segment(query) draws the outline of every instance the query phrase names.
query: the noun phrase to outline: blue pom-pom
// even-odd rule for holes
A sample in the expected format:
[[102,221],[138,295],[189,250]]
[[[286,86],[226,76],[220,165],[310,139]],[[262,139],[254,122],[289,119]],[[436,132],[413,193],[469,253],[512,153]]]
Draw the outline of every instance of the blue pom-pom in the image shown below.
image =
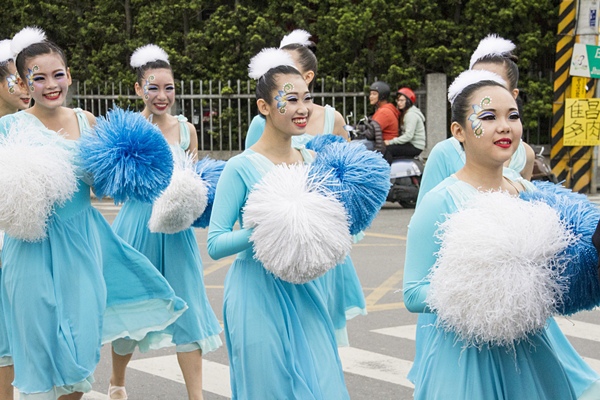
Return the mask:
[[369,227],[379,210],[385,202],[390,186],[390,167],[380,153],[368,151],[364,145],[356,143],[345,143],[333,143],[326,146],[317,156],[311,167],[311,175],[318,179],[325,179],[325,184],[329,190],[335,193],[338,199],[344,206],[348,214],[350,222],[350,233],[354,235]]
[[196,163],[195,167],[195,171],[206,184],[208,189],[207,196],[207,205],[203,213],[192,225],[197,228],[205,228],[209,225],[216,189],[217,183],[222,172],[226,162],[221,160],[216,160],[206,157]]
[[521,198],[530,201],[543,201],[556,210],[561,219],[580,238],[563,252],[568,258],[564,273],[569,279],[569,284],[559,308],[559,313],[569,315],[584,310],[590,310],[600,304],[600,282],[598,270],[598,253],[592,242],[592,237],[600,217],[600,209],[595,205],[584,195],[565,188],[560,185],[541,181],[533,181],[538,191],[521,193]]
[[312,150],[316,152],[320,152],[327,146],[333,143],[347,143],[347,141],[342,137],[331,134],[325,134],[321,135],[316,136],[306,144],[306,148]]
[[168,185],[172,175],[174,166],[172,153],[168,144],[158,127],[152,124],[139,113],[115,108],[107,113],[106,117],[99,117],[93,131],[81,137],[80,142],[80,151],[83,162],[83,167],[93,175],[95,192],[99,196],[111,196],[117,204],[129,199],[133,199],[145,202],[153,202]]

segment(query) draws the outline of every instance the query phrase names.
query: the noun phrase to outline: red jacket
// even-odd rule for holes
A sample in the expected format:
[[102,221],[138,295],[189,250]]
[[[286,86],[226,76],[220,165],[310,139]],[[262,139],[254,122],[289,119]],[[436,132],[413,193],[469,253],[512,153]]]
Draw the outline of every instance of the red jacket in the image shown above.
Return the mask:
[[376,121],[380,125],[382,132],[383,140],[390,140],[398,136],[399,131],[398,126],[399,110],[391,103],[386,103],[377,109],[374,115],[373,114],[372,120]]

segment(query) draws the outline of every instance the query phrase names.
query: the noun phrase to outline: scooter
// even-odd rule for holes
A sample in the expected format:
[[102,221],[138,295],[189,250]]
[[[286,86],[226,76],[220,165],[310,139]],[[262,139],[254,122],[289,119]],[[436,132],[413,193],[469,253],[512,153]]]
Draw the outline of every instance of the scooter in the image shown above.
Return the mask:
[[[405,208],[414,208],[416,205],[424,164],[423,159],[419,156],[414,157],[402,158],[394,158],[392,162],[390,176],[391,187],[386,200],[389,202],[396,202]],[[348,133],[351,141],[363,143],[368,150],[375,151],[374,141],[366,139],[361,129],[357,129],[348,122],[352,115],[351,113],[346,119],[347,124],[343,127]],[[359,127],[366,119],[366,117],[358,122]]]
[[533,148],[536,155],[535,157],[534,164],[533,172],[531,180],[549,181],[553,183],[558,183],[558,179],[550,167],[547,163],[543,154],[544,150],[544,146],[529,145]]

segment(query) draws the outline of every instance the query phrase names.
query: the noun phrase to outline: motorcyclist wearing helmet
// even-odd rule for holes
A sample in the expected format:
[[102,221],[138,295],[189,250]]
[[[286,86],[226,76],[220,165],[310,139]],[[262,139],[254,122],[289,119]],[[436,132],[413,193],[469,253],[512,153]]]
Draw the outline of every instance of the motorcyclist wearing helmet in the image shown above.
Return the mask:
[[425,124],[425,117],[421,111],[416,107],[416,95],[411,89],[404,87],[398,90],[396,100],[397,108],[399,111],[399,118],[400,136],[384,141],[386,148],[384,156],[391,165],[394,157],[413,157],[418,155],[422,152],[426,145]]
[[369,96],[370,104],[376,107],[376,111],[369,121],[367,136],[370,140],[375,140],[375,149],[385,154],[384,141],[393,139],[398,136],[398,123],[399,111],[393,104],[388,101],[390,94],[390,88],[388,84],[382,81],[376,81],[370,87],[370,94]]

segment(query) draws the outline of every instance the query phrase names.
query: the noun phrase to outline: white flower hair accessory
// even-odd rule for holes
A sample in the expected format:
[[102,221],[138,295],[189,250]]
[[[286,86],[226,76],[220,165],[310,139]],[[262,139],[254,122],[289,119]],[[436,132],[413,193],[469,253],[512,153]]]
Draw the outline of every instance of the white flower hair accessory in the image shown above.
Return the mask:
[[3,64],[14,58],[14,54],[11,50],[11,40],[7,39],[0,41],[0,64]]
[[45,32],[41,29],[37,27],[26,27],[13,36],[11,43],[11,50],[15,58],[22,50],[34,44],[39,43],[46,41],[46,36]]
[[448,99],[451,104],[452,105],[457,96],[467,87],[481,81],[493,81],[498,83],[505,87],[506,87],[506,82],[498,74],[485,70],[466,70],[457,77],[450,86],[448,90]]
[[130,65],[134,68],[138,68],[143,66],[150,62],[152,62],[160,60],[169,63],[169,58],[167,53],[160,47],[153,44],[149,44],[136,49],[133,53],[130,60]]
[[258,80],[271,69],[284,65],[295,67],[293,60],[290,54],[283,50],[275,48],[266,48],[262,50],[250,60],[249,67],[249,77],[253,79]]
[[311,34],[305,30],[300,29],[296,29],[287,35],[283,37],[280,43],[280,49],[287,45],[292,44],[298,44],[303,46],[307,46],[311,44],[310,40]]
[[491,56],[504,56],[513,51],[516,47],[514,43],[495,34],[490,34],[479,42],[478,46],[472,55],[470,61],[469,69],[472,69],[473,65],[484,57]]

